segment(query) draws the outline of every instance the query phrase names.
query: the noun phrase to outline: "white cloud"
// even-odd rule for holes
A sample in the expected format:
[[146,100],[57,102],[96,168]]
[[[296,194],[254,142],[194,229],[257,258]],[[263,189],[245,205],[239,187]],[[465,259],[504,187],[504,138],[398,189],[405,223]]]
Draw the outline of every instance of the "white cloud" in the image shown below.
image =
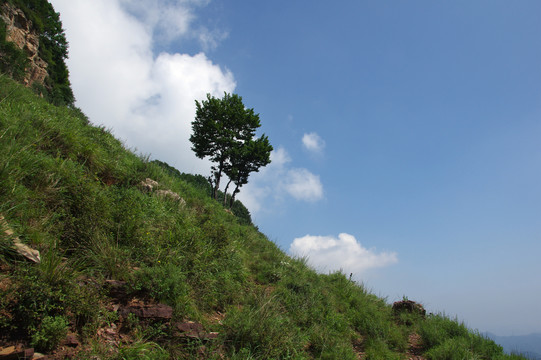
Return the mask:
[[210,30],[205,27],[201,27],[199,31],[198,39],[201,45],[205,51],[213,50],[217,48],[218,44],[229,36],[229,33],[225,31],[216,30]]
[[291,166],[292,159],[283,147],[277,147],[271,154],[271,163],[259,172],[254,174],[250,178],[249,183],[241,189],[238,197],[248,208],[253,213],[260,211],[262,208],[262,204],[267,204],[269,208],[273,208],[287,196],[292,197],[297,200],[309,202],[316,202],[322,199],[324,195],[323,186],[319,177],[308,170],[304,168],[296,168]]
[[373,268],[385,267],[398,262],[397,254],[393,252],[387,252],[377,253],[372,249],[364,248],[352,235],[345,233],[340,233],[337,238],[332,236],[315,236],[309,235],[299,238],[295,238],[290,246],[289,253],[295,256],[304,257],[308,257],[308,263],[320,272],[336,271],[341,270],[347,273],[352,273],[357,276],[367,270]]
[[51,0],[55,10],[61,13],[61,17],[70,46],[68,64],[71,80],[78,106],[87,114],[92,122],[112,129],[113,133],[140,152],[167,162],[185,172],[200,173],[206,176],[210,170],[210,163],[196,158],[190,148],[191,123],[195,114],[195,100],[204,99],[207,93],[217,96],[234,91],[236,85],[232,73],[216,65],[202,53],[195,55],[162,53],[155,55],[152,51],[156,33],[169,38],[189,34],[194,17],[193,7],[207,3],[199,1],[131,0]]
[[285,188],[288,193],[296,199],[311,202],[317,201],[323,198],[323,188],[319,176],[315,175],[306,169],[301,168],[299,169],[292,169],[287,172],[287,176],[285,180]]
[[325,146],[325,142],[317,133],[313,132],[311,133],[306,133],[303,135],[302,142],[304,147],[309,151],[316,153],[321,153]]
[[228,32],[217,29],[210,30],[204,26],[200,26],[196,29],[193,28],[193,23],[197,18],[195,14],[196,9],[207,5],[211,0],[119,0],[123,9],[140,20],[158,43],[168,43],[179,38],[191,38],[199,40],[200,44],[205,51],[216,48],[219,42],[227,38]]

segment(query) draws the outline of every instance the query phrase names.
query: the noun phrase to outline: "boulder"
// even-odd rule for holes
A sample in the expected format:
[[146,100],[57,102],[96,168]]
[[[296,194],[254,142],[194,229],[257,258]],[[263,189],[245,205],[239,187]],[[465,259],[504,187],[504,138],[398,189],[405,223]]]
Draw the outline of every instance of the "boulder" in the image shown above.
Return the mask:
[[25,348],[20,345],[17,346],[11,346],[3,348],[0,348],[0,360],[9,360],[28,359],[32,359],[34,355],[34,348]]
[[414,301],[410,300],[404,300],[400,301],[394,302],[392,308],[394,313],[397,314],[402,312],[415,313],[420,315],[424,317],[426,315],[426,311],[422,305]]
[[202,324],[196,322],[190,321],[186,321],[184,322],[175,324],[176,329],[179,331],[178,336],[191,339],[206,340],[212,340],[218,337],[218,332],[205,332]]
[[168,320],[171,319],[173,312],[173,308],[167,305],[159,303],[155,304],[147,303],[134,299],[129,304],[125,306],[120,308],[119,312],[123,317],[127,317],[130,313],[135,315],[140,318]]
[[180,197],[180,195],[170,190],[156,190],[155,192],[156,196],[163,198],[167,198],[172,200],[174,201],[178,201],[185,204],[185,200]]
[[152,192],[154,189],[155,188],[159,186],[158,182],[149,178],[144,179],[146,180],[141,181],[139,185],[144,192]]
[[41,259],[40,258],[40,251],[33,249],[26,245],[21,242],[19,238],[15,235],[13,231],[9,226],[9,225],[2,215],[0,215],[0,229],[3,229],[6,236],[13,239],[13,247],[15,251],[30,261],[36,263],[40,263]]

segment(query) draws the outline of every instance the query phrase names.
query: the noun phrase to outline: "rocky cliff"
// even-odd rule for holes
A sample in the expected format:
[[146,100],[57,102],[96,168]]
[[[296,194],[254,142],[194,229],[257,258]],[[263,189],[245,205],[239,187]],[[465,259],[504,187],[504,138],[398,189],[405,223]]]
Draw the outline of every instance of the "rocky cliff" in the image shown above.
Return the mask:
[[0,17],[6,25],[6,40],[14,43],[19,48],[25,51],[29,61],[29,65],[26,70],[26,75],[22,82],[28,87],[37,82],[43,84],[48,75],[47,68],[47,64],[39,55],[39,34],[33,26],[32,22],[26,17],[23,11],[13,6],[8,3],[4,3],[0,9]]

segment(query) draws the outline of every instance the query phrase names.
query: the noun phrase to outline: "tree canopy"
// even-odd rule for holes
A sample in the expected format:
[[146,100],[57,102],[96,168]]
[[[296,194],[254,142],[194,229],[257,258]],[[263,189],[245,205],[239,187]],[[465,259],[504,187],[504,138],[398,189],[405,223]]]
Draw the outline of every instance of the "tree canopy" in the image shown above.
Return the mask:
[[265,166],[270,163],[270,154],[273,149],[266,136],[256,137],[256,130],[261,126],[259,116],[253,109],[245,107],[239,95],[224,93],[223,98],[219,99],[207,94],[207,99],[200,102],[196,100],[196,115],[192,125],[193,132],[189,140],[193,143],[192,149],[199,158],[207,157],[216,164],[212,167],[212,173],[209,179],[213,188],[212,197],[217,198],[221,178],[224,173],[236,186],[230,201],[231,205],[242,184],[246,184],[250,173],[258,171],[260,167]]

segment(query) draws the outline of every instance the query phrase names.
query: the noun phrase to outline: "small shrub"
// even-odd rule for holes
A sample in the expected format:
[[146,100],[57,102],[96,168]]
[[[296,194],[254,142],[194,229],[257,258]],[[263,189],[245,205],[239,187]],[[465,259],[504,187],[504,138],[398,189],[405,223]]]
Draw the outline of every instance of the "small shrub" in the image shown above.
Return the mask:
[[49,351],[53,349],[66,337],[68,328],[68,321],[62,316],[51,317],[47,316],[43,320],[39,329],[32,337],[32,345],[39,351]]
[[136,292],[141,291],[145,292],[154,299],[168,304],[175,307],[175,310],[182,312],[186,310],[189,302],[189,290],[184,273],[181,268],[172,264],[164,264],[158,263],[154,266],[150,267],[144,267],[139,271],[134,274],[134,278],[131,285],[131,291]]

